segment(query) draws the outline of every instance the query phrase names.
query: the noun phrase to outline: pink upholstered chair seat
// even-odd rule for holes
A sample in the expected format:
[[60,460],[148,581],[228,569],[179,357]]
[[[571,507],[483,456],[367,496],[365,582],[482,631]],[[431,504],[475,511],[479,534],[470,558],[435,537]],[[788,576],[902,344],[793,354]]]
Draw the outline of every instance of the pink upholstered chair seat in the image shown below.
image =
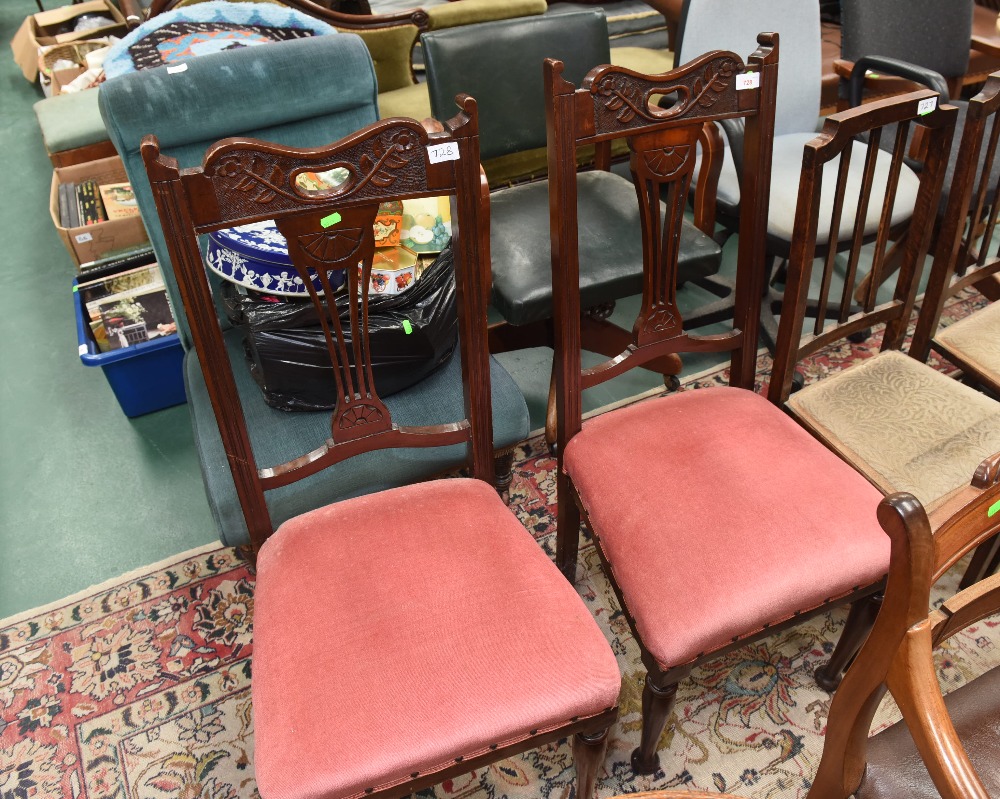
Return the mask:
[[888,571],[889,541],[875,518],[881,492],[764,398],[747,390],[726,387],[695,390],[641,403],[590,419],[566,447],[564,461],[645,646],[664,669],[686,664],[700,655],[879,580]]
[[464,759],[601,712],[617,703],[621,676],[610,648],[584,603],[489,485],[475,479],[445,479],[409,486],[338,503],[287,521],[262,547],[258,562],[253,669],[256,777],[264,799],[354,797],[454,765],[458,757]]

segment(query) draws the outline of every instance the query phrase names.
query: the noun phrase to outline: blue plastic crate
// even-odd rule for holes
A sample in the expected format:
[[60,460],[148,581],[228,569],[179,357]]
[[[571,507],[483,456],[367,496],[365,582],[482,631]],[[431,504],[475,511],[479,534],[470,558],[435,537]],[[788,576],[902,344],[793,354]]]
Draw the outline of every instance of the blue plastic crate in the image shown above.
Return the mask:
[[183,349],[177,335],[173,334],[102,354],[90,336],[80,295],[74,291],[74,299],[80,358],[84,365],[101,367],[124,413],[131,418],[186,402],[183,375]]

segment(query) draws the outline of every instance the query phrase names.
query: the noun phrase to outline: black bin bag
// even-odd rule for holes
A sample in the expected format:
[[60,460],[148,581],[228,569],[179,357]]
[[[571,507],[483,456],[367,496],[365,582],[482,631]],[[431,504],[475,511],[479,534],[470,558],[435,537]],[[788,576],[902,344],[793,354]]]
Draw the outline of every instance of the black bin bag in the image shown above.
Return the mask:
[[[335,405],[336,386],[331,359],[313,301],[270,302],[238,293],[232,283],[224,286],[224,303],[230,323],[245,332],[244,344],[251,374],[261,388],[268,406],[287,411],[331,410]],[[456,344],[458,331],[453,257],[449,247],[428,268],[413,286],[399,295],[369,296],[368,305],[372,372],[377,392],[382,398],[411,386],[433,372],[450,357]],[[349,355],[353,359],[349,317],[350,299],[345,293],[336,299]]]

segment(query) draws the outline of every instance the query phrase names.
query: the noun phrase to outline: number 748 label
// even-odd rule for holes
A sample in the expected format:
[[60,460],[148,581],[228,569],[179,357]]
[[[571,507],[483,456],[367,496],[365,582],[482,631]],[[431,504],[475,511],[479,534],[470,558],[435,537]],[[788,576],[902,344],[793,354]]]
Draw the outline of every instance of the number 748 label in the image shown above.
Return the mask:
[[460,154],[457,142],[445,142],[426,146],[430,163],[437,163],[445,161],[460,160]]

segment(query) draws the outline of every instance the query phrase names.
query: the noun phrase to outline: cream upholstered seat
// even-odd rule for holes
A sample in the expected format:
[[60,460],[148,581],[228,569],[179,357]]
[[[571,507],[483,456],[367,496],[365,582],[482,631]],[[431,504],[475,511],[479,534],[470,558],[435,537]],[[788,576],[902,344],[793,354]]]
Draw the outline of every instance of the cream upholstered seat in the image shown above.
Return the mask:
[[[426,482],[331,505],[285,522],[259,552],[255,608],[253,704],[256,727],[269,733],[255,741],[255,771],[262,795],[271,799],[311,796],[356,797],[436,772],[574,721],[603,713],[618,702],[620,675],[614,655],[581,599],[490,486],[481,480],[453,479]],[[303,597],[321,597],[319,604]]]
[[990,377],[994,385],[1000,385],[1000,303],[994,303],[953,324],[940,329],[934,339],[949,351],[961,354],[963,360],[973,366],[978,374]]
[[[889,350],[850,368],[824,378],[794,394],[787,401],[791,409],[885,492],[909,491],[928,506],[957,487],[966,484],[985,454],[1000,450],[1000,403],[897,351]],[[993,339],[994,350],[1000,339]]]

